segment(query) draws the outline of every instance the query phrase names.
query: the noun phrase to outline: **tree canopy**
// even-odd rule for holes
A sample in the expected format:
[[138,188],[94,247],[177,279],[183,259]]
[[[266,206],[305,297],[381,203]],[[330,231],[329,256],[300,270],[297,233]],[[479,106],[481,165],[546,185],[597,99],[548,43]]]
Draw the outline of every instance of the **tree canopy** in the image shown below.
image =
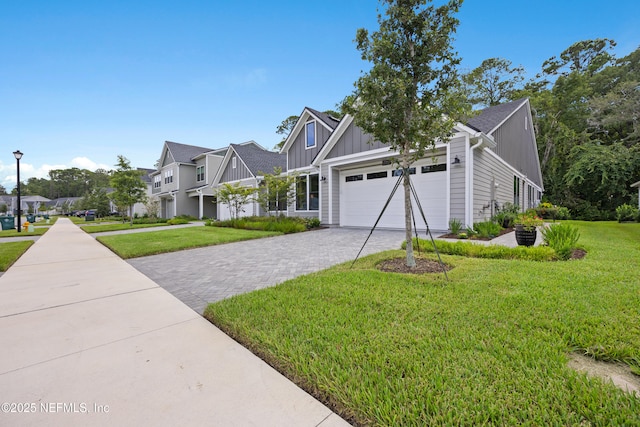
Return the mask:
[[143,172],[132,168],[128,159],[121,155],[118,155],[118,161],[116,168],[111,177],[110,182],[114,190],[109,196],[112,201],[118,206],[119,210],[129,209],[130,219],[132,225],[133,223],[133,207],[136,202],[144,202],[146,198],[146,192],[147,186],[142,179]]

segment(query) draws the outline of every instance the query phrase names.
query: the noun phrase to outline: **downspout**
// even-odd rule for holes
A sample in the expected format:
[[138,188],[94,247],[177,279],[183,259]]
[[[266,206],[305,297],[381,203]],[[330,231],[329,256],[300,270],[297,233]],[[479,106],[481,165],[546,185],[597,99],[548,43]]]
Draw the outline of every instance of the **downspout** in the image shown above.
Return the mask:
[[466,178],[468,194],[467,201],[466,215],[466,220],[467,226],[473,227],[473,208],[474,198],[473,183],[474,185],[473,175],[474,151],[483,144],[483,139],[478,137],[478,142],[469,148],[468,153],[466,165]]

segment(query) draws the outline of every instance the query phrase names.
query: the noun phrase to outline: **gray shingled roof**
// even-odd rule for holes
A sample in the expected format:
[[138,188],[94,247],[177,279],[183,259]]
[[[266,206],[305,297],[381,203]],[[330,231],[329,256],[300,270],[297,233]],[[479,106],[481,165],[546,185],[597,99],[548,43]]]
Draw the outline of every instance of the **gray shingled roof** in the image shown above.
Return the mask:
[[467,125],[481,132],[488,133],[492,130],[526,102],[527,98],[523,98],[511,102],[490,107],[487,108],[481,111],[479,115],[469,120]]
[[273,173],[274,167],[281,167],[284,173],[287,169],[286,154],[282,154],[266,150],[263,149],[252,143],[243,145],[231,144],[231,146],[250,171],[255,176],[261,175],[265,173],[269,174]]
[[192,159],[197,156],[203,153],[213,151],[215,149],[188,145],[169,141],[165,141],[166,145],[172,156],[175,162],[182,163],[193,163]]
[[141,176],[142,180],[147,183],[151,183],[152,181],[150,176],[148,175],[154,172],[156,172],[156,169],[142,168],[137,168],[137,170],[143,172],[143,173]]
[[306,109],[310,111],[319,118],[328,126],[333,130],[336,128],[340,121],[338,118],[335,118],[325,113],[316,110],[309,107],[305,107]]

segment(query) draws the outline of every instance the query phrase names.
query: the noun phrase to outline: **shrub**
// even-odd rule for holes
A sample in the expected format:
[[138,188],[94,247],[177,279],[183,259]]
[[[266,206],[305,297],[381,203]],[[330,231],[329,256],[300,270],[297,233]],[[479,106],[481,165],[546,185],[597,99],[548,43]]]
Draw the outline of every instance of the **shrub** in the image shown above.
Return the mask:
[[[530,247],[519,246],[514,248],[498,245],[491,245],[487,246],[468,242],[451,242],[436,240],[435,243],[437,248],[440,253],[444,254],[479,258],[498,259],[524,260],[535,261],[551,261],[556,259],[556,253],[552,248],[544,246]],[[434,248],[432,242],[419,238],[417,242],[414,237],[413,242],[415,248],[419,242],[421,250],[428,252],[433,252]],[[406,241],[401,247],[406,248]]]
[[458,234],[462,228],[462,223],[459,219],[455,218],[451,218],[449,222],[449,228],[452,234]]
[[560,206],[558,209],[556,216],[556,219],[561,220],[566,220],[571,219],[570,211],[567,207]]
[[491,221],[487,221],[483,222],[479,222],[474,224],[474,229],[477,233],[479,237],[484,238],[493,238],[499,235],[502,228],[499,224]]
[[504,228],[512,228],[516,215],[510,212],[501,211],[493,216],[492,220]]
[[181,217],[175,217],[165,222],[169,225],[189,224],[189,220],[186,219]]
[[580,236],[578,229],[572,225],[559,223],[560,224],[554,224],[541,230],[544,244],[552,248],[560,259],[566,260],[570,258],[573,250],[576,248],[577,242]]
[[306,218],[305,220],[305,224],[307,229],[311,229],[320,227],[321,224],[320,219],[316,217],[311,217],[313,218]]
[[627,204],[623,204],[623,205],[616,207],[616,219],[620,222],[636,221],[638,214],[638,209],[635,207]]
[[558,215],[558,207],[548,202],[544,202],[534,209],[536,213],[540,218],[546,219],[550,219],[555,220]]
[[276,217],[261,217],[253,216],[227,220],[224,221],[206,222],[205,225],[234,228],[239,229],[256,230],[280,232],[287,234],[305,231],[307,230],[307,219],[296,217],[286,217],[282,216]]

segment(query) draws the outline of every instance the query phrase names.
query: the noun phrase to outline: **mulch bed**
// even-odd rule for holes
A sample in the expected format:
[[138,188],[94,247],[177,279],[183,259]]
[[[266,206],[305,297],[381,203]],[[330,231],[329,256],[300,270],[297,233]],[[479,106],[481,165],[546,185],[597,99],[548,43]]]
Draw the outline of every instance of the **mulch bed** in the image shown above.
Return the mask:
[[[406,264],[406,258],[394,258],[392,259],[386,260],[377,265],[381,271],[390,272],[414,274],[435,273],[443,273],[443,265],[436,261],[422,258],[416,258],[416,268],[409,268]],[[451,266],[444,264],[444,269],[447,271],[451,270]]]

